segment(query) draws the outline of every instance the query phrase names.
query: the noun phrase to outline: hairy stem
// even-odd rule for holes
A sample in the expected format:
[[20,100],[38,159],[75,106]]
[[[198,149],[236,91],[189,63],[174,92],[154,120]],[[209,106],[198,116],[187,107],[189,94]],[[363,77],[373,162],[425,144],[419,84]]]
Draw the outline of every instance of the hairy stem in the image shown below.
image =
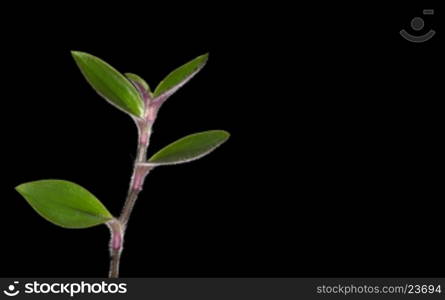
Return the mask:
[[[149,128],[140,128],[139,131],[140,135],[136,158],[134,165],[133,172],[127,197],[119,219],[123,225],[124,231],[127,224],[135,203],[141,190],[142,190],[145,178],[149,171],[148,167],[141,165],[146,162],[146,153],[148,146],[148,140],[150,133]],[[147,124],[143,124],[140,126],[147,126]]]
[[114,219],[107,223],[111,233],[111,238],[109,247],[110,247],[110,265],[109,278],[119,278],[119,269],[121,253],[123,249],[123,229],[121,224],[119,220]]
[[131,179],[128,193],[119,219],[115,219],[108,224],[111,231],[110,252],[110,267],[109,278],[119,278],[119,268],[121,256],[123,249],[123,243],[128,221],[133,210],[134,206],[139,194],[142,190],[146,175],[147,175],[152,168],[145,164],[147,160],[146,154],[151,134],[151,128],[155,118],[158,107],[155,107],[151,109],[147,104],[148,108],[144,118],[135,120],[138,130],[138,142],[136,158],[134,163],[133,172]]

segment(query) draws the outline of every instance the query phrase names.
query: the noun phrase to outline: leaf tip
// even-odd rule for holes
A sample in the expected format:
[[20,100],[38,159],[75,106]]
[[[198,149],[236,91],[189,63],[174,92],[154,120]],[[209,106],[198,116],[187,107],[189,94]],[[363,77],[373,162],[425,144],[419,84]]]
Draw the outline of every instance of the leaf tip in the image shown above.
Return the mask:
[[25,184],[21,184],[14,187],[14,189],[20,194],[22,194],[23,190]]
[[207,62],[209,58],[209,52],[206,53],[201,55],[196,58],[197,61],[199,61],[199,67],[203,67]]
[[22,183],[14,187],[14,188],[19,194],[24,195],[24,194],[26,191],[26,189],[34,182],[24,182],[26,183]]
[[228,140],[229,139],[231,135],[228,131],[224,130],[212,130],[208,132],[212,132],[220,135],[221,139],[221,144]]
[[79,51],[73,50],[71,52],[72,57],[76,60],[79,58],[80,58],[86,54],[87,53]]
[[227,131],[223,130],[219,130],[226,138],[227,139],[232,135]]

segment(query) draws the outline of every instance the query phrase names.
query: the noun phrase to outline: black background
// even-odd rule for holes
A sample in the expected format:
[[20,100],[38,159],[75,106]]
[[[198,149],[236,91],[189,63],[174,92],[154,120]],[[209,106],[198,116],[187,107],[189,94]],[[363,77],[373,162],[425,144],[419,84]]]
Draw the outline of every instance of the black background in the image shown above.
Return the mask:
[[157,169],[150,174],[129,224],[121,270],[123,277],[181,276],[445,276],[443,250],[442,171],[443,95],[439,90],[443,81],[443,40],[438,22],[440,14],[424,17],[426,24],[423,33],[434,27],[439,34],[425,44],[413,44],[402,39],[398,32],[427,7],[414,7],[377,5],[263,6],[248,7],[192,4],[160,8],[134,3],[115,5],[108,4],[95,8],[89,5],[7,8],[2,10],[2,168],[1,258],[0,276],[10,277],[25,276],[105,277],[108,269],[108,229],[104,226],[83,230],[68,230],[57,227],[41,219],[13,189],[19,183],[46,178],[59,178],[76,182],[91,191],[115,214],[119,213],[126,194],[136,143],[136,129],[130,118],[99,98],[82,77],[70,55],[70,50],[86,51],[104,59],[121,71],[138,73],[154,87],[170,70],[203,53],[210,52],[209,65],[164,104],[154,128],[150,153],[185,134],[208,129],[226,129],[233,135],[226,144],[204,159],[188,164]]

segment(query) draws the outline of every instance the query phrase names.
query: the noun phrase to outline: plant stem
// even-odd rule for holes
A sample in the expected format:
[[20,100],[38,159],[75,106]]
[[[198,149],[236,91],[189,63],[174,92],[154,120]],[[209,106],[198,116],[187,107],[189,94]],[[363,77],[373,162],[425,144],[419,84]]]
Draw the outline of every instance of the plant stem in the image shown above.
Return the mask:
[[124,235],[122,226],[119,220],[114,219],[107,223],[111,233],[111,238],[109,248],[110,246],[110,254],[111,258],[110,261],[110,265],[109,278],[119,278],[119,269],[121,253],[123,248],[123,235]]
[[121,256],[123,249],[123,243],[127,224],[139,194],[142,190],[146,175],[147,175],[152,168],[145,164],[147,159],[146,155],[151,133],[151,128],[156,115],[151,110],[147,110],[147,113],[143,119],[137,119],[136,123],[138,130],[138,141],[137,152],[128,193],[119,219],[115,219],[108,224],[111,230],[110,253],[110,267],[109,278],[119,278],[119,268]]
[[148,167],[141,165],[146,162],[146,154],[148,146],[149,141],[148,140],[151,133],[150,125],[145,122],[141,122],[138,126],[139,130],[139,140],[136,158],[134,165],[133,172],[128,193],[126,200],[119,219],[125,229],[132,211],[135,203],[141,190],[142,190],[145,178],[149,171]]

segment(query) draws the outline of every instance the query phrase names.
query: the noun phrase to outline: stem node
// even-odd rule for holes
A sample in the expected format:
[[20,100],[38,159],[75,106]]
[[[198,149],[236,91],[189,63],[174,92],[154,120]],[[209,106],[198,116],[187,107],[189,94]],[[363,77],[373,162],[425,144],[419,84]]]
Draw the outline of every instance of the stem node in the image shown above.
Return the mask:
[[151,171],[151,167],[144,164],[147,161],[146,154],[151,134],[151,127],[153,123],[151,120],[143,119],[135,119],[138,130],[138,143],[136,159],[134,163],[133,173],[131,179],[129,190],[119,219],[114,219],[107,224],[111,231],[110,250],[111,257],[109,278],[119,278],[119,268],[121,255],[123,248],[123,241],[128,221],[139,194],[142,190],[146,175]]
[[123,248],[124,230],[122,225],[120,221],[116,219],[114,219],[106,223],[110,230],[111,236],[110,243],[109,247],[111,260],[110,261],[110,267],[109,278],[119,278],[119,271],[120,259]]

